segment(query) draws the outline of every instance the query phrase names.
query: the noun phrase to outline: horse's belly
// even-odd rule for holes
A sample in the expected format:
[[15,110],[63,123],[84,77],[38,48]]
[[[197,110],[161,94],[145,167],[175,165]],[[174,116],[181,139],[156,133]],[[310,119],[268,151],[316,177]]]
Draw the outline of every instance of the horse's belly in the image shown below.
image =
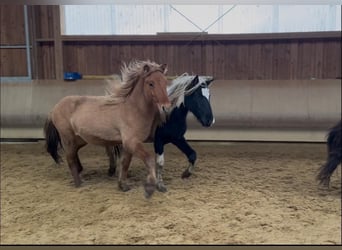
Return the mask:
[[85,141],[90,144],[101,145],[107,145],[112,144],[121,143],[121,135],[119,130],[117,129],[106,126],[99,126],[101,125],[93,126],[76,124],[73,124],[74,130],[76,135],[80,137]]
[[99,145],[103,146],[112,145],[121,144],[121,138],[117,137],[110,136],[106,138],[99,137],[99,136],[92,135],[86,134],[88,135],[81,134],[77,135],[79,136],[89,144]]

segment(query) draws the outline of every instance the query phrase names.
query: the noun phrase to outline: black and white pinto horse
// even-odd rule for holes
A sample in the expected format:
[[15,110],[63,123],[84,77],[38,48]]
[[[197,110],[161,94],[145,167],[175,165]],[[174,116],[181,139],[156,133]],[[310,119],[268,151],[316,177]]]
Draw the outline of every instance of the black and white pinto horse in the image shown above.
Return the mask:
[[321,183],[319,184],[329,187],[330,182],[330,178],[333,173],[339,164],[341,164],[342,158],[342,138],[341,133],[342,128],[341,119],[337,124],[330,129],[327,138],[327,159],[326,163],[322,165],[317,176],[317,180]]
[[162,172],[164,165],[164,145],[170,143],[174,144],[179,149],[187,156],[189,164],[187,168],[182,174],[182,178],[186,178],[190,177],[193,171],[197,157],[195,150],[190,146],[185,138],[185,134],[187,130],[187,124],[186,120],[189,112],[193,113],[202,126],[207,127],[213,125],[215,121],[210,104],[210,95],[209,86],[213,79],[199,76],[191,77],[193,76],[184,75],[183,76],[176,78],[170,88],[168,89],[169,97],[172,103],[176,100],[175,108],[171,111],[170,115],[165,123],[161,126],[157,127],[154,139],[154,149],[156,154],[157,172],[157,189],[162,192],[166,192],[167,190],[162,178]]
[[[174,144],[177,147],[187,156],[189,163],[188,167],[182,174],[182,178],[186,178],[190,177],[193,171],[197,157],[195,150],[190,146],[185,138],[185,134],[187,130],[187,116],[190,111],[204,127],[209,127],[214,124],[215,120],[213,116],[212,109],[210,103],[210,95],[209,86],[213,79],[212,77],[202,76],[192,76],[185,73],[173,80],[171,84],[167,89],[169,98],[171,102],[172,108],[165,122],[156,128],[155,134],[151,136],[153,140],[157,166],[156,170],[157,182],[157,190],[161,192],[166,192],[167,189],[163,181],[162,174],[164,166],[164,145],[170,143]],[[113,148],[107,148],[107,154],[109,155],[110,163],[108,173],[111,177],[115,174],[116,166],[116,161],[120,156],[121,151],[120,147],[115,147]]]

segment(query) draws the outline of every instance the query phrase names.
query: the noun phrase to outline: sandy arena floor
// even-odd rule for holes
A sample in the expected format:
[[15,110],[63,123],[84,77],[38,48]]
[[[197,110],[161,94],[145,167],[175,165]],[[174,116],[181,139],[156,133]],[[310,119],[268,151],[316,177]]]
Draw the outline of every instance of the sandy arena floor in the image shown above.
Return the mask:
[[[143,188],[146,172],[142,162],[134,158],[129,172],[132,190],[125,193],[118,190],[116,177],[107,177],[107,157],[102,147],[88,146],[80,150],[80,158],[85,168],[82,177],[84,181],[81,187],[77,189],[73,186],[72,178],[66,163],[59,166],[54,164],[51,157],[45,152],[43,142],[27,144],[1,144],[1,244],[341,244],[341,167],[333,174],[330,190],[320,188],[315,180],[315,176],[319,167],[326,159],[326,144],[234,143],[191,143],[198,155],[198,162],[195,174],[184,182],[180,177],[187,164],[186,157],[171,144],[166,147],[164,180],[169,189],[167,193],[156,192],[150,200],[144,199]],[[152,146],[147,144],[148,149],[152,152]]]

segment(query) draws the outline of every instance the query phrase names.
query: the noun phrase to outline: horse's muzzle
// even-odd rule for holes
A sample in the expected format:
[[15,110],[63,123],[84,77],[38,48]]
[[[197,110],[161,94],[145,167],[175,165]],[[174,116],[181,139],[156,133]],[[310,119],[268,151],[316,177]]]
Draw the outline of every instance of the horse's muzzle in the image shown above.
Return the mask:
[[215,121],[215,119],[214,117],[210,125],[210,126],[214,125]]
[[202,124],[202,126],[207,127],[211,127],[215,122],[215,118],[211,119],[213,120],[209,119],[204,122],[205,121],[200,121]]
[[161,105],[161,109],[164,113],[168,114],[171,110],[171,103],[169,103]]

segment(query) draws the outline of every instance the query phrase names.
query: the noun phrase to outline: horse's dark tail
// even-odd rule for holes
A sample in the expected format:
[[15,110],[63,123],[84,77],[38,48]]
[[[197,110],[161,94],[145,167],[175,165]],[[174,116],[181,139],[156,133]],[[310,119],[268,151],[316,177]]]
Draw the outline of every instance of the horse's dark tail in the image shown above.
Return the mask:
[[51,120],[52,119],[48,118],[45,123],[44,130],[45,139],[46,141],[45,146],[47,151],[52,157],[57,164],[58,164],[61,162],[61,158],[59,154],[58,153],[58,147],[59,145],[62,146],[60,136],[55,126]]
[[320,184],[329,185],[331,175],[332,175],[334,171],[341,162],[342,154],[341,150],[342,150],[341,142],[342,138],[341,133],[341,121],[333,127],[329,132],[327,140],[327,144],[328,152],[327,162],[321,167],[317,176],[317,180],[320,181]]

